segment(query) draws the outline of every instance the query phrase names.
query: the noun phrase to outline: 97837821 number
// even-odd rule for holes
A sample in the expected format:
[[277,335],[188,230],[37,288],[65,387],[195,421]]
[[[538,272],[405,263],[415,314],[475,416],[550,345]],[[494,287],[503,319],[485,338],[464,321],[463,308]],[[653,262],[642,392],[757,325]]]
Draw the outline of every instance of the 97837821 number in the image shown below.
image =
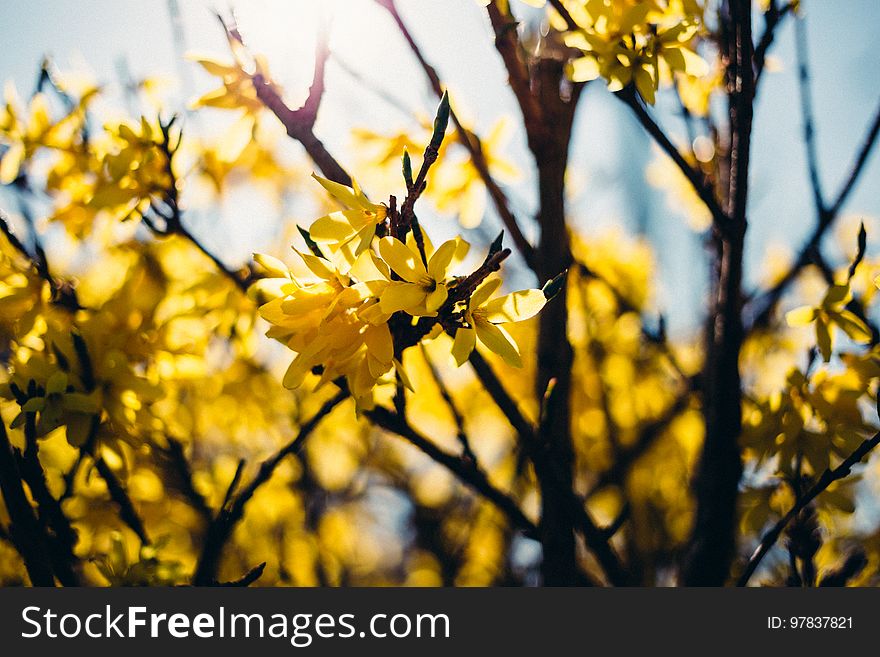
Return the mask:
[[768,629],[852,629],[853,625],[853,621],[852,617],[844,616],[793,616],[789,617],[771,616],[767,616],[767,625]]

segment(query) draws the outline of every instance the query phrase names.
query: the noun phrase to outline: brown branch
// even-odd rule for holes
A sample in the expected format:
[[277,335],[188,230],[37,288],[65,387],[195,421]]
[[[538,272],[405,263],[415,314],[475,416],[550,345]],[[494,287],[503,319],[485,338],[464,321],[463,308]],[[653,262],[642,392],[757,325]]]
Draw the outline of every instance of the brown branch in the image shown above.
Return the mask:
[[495,47],[502,59],[508,74],[508,81],[518,103],[525,122],[526,132],[530,139],[543,139],[547,129],[544,113],[544,108],[532,91],[532,82],[528,67],[522,57],[522,48],[517,36],[517,23],[510,11],[508,3],[504,2],[505,12],[497,1],[493,0],[486,7],[495,36]]
[[691,397],[691,392],[689,391],[678,396],[666,412],[658,418],[648,423],[642,428],[637,441],[627,449],[622,451],[612,466],[601,474],[593,484],[585,496],[588,500],[600,490],[610,485],[622,485],[627,473],[635,462],[650,450],[650,449],[664,433],[671,423],[690,405]]
[[806,20],[802,18],[795,23],[796,45],[796,51],[798,67],[798,77],[803,129],[803,133],[810,184],[817,213],[820,217],[827,214],[818,167],[818,158],[815,137],[815,125],[811,90],[806,38]]
[[472,450],[470,440],[465,429],[465,420],[443,379],[436,365],[431,358],[423,343],[420,343],[421,352],[425,361],[428,366],[431,376],[442,398],[449,409],[455,423],[458,439],[462,447],[463,456],[472,461],[476,462],[476,456]]
[[22,479],[12,446],[9,441],[4,423],[0,420],[0,488],[11,523],[8,534],[22,558],[33,586],[55,586],[51,562],[46,544],[46,537],[42,531],[22,485]]
[[863,460],[880,442],[880,431],[872,437],[863,441],[858,448],[845,459],[834,469],[826,469],[810,489],[799,498],[795,504],[763,537],[748,562],[744,571],[737,582],[737,586],[746,586],[760,563],[776,542],[789,523],[809,504],[833,483],[850,475],[852,468]]
[[764,13],[764,30],[755,47],[754,53],[755,85],[756,92],[763,75],[765,68],[767,54],[775,39],[777,31],[785,17],[794,12],[794,4],[790,1],[780,8],[778,0],[771,0],[768,9]]
[[235,527],[244,515],[245,507],[257,490],[271,478],[278,466],[287,456],[299,454],[304,446],[307,439],[323,419],[337,406],[349,396],[346,390],[340,390],[336,395],[324,403],[311,419],[301,426],[296,437],[273,455],[262,462],[256,474],[249,484],[224,504],[208,527],[205,536],[201,554],[193,578],[193,584],[197,586],[209,586],[215,584],[220,559],[224,547],[228,541]]
[[119,508],[120,517],[125,523],[139,538],[143,544],[147,545],[151,543],[142,520],[136,510],[132,501],[124,487],[108,464],[102,457],[93,454],[94,463],[100,475],[106,483],[111,498]]
[[[559,481],[565,476],[559,472],[559,467],[549,456],[546,450],[539,444],[536,429],[521,413],[516,402],[509,394],[483,357],[475,350],[470,357],[470,362],[482,384],[520,437],[527,454],[534,464],[538,477],[546,482],[544,487],[559,487]],[[629,576],[623,567],[619,558],[610,545],[602,530],[598,528],[584,507],[584,501],[578,498],[570,487],[567,495],[560,495],[564,511],[571,517],[574,526],[583,536],[586,544],[593,553],[611,583],[615,585],[625,585],[629,583]]]
[[[173,116],[167,122],[163,122],[160,117],[158,121],[163,139],[155,144],[164,154],[165,172],[170,182],[164,192],[162,201],[166,209],[160,208],[156,202],[151,202],[149,210],[142,217],[143,221],[152,232],[158,236],[177,235],[188,241],[213,262],[219,271],[235,284],[238,289],[246,293],[250,283],[249,277],[229,269],[222,260],[205,246],[183,223],[183,215],[179,201],[179,182],[174,170],[173,161],[180,143],[179,137],[176,144],[172,145],[171,129],[177,120],[177,116]],[[160,218],[164,224],[163,228],[156,223],[155,218]]]
[[754,93],[753,49],[751,31],[751,0],[728,0],[721,15],[723,48],[727,61],[727,83],[730,142],[730,172],[725,215],[729,217],[728,231],[716,231],[717,265],[713,308],[707,323],[707,353],[703,381],[703,410],[706,434],[695,480],[696,515],[681,573],[681,580],[686,585],[722,585],[728,578],[736,544],[736,506],[742,463],[738,441],[741,433],[742,411],[742,392],[738,360],[743,338],[742,311],[742,279],[744,240],[747,223],[748,178]]
[[36,503],[37,518],[46,537],[46,545],[53,569],[58,580],[63,586],[80,586],[81,582],[78,572],[79,560],[74,551],[77,540],[77,536],[63,510],[59,501],[52,495],[47,484],[45,471],[40,461],[36,433],[35,414],[27,413],[24,427],[25,448],[19,459],[20,472],[30,491],[33,499]]
[[745,314],[748,320],[748,331],[767,326],[781,298],[803,270],[810,264],[817,264],[821,256],[820,248],[823,237],[835,222],[861,175],[880,134],[880,106],[878,106],[862,144],[857,153],[848,174],[834,200],[823,213],[819,213],[815,229],[802,248],[793,264],[777,283],[761,295],[754,297],[747,305]]
[[266,566],[266,562],[262,562],[253,568],[240,578],[236,580],[228,582],[218,583],[217,586],[222,587],[247,587],[256,582],[262,575]]
[[614,94],[621,100],[633,111],[638,121],[667,156],[671,158],[690,183],[692,187],[709,211],[716,226],[723,231],[729,230],[731,222],[729,217],[721,207],[710,182],[704,174],[691,166],[658,124],[654,120],[637,96],[634,89],[630,86]]
[[[295,110],[287,106],[277,86],[258,72],[252,76],[252,82],[258,98],[276,117],[282,124],[290,137],[300,142],[308,154],[324,175],[330,180],[348,186],[353,184],[349,175],[315,135],[313,130],[324,89],[324,71],[329,52],[326,33],[322,33],[317,42],[314,73],[307,100],[303,106]],[[246,48],[243,38],[234,23],[228,23],[219,17],[230,42],[234,41]]]
[[512,525],[523,531],[526,535],[533,538],[538,535],[538,529],[534,523],[528,519],[513,499],[495,487],[489,480],[485,472],[472,460],[464,456],[457,456],[444,451],[427,438],[415,430],[404,418],[381,406],[371,409],[363,414],[379,427],[402,437],[426,454],[433,460],[451,471],[462,482],[484,497],[502,511]]
[[181,442],[171,437],[167,437],[168,447],[160,452],[164,457],[165,467],[169,469],[178,482],[178,487],[180,491],[200,517],[208,523],[212,520],[213,514],[205,498],[194,486],[192,469],[184,451],[184,447]]
[[[469,153],[472,162],[480,177],[507,232],[528,266],[534,270],[534,249],[522,232],[517,219],[511,210],[509,201],[505,193],[492,176],[482,146],[480,138],[472,131],[463,125],[454,109],[450,109],[450,117],[456,128],[457,139]],[[374,0],[388,10],[427,77],[433,91],[439,99],[443,97],[444,88],[435,68],[427,61],[399,13],[393,0]]]
[[35,253],[31,254],[21,241],[17,237],[12,229],[11,223],[6,213],[0,208],[0,230],[13,248],[19,252],[29,263],[40,277],[48,284],[52,294],[52,302],[70,310],[77,310],[81,308],[76,295],[75,289],[67,282],[58,280],[51,274],[45,253],[38,243],[35,249]]

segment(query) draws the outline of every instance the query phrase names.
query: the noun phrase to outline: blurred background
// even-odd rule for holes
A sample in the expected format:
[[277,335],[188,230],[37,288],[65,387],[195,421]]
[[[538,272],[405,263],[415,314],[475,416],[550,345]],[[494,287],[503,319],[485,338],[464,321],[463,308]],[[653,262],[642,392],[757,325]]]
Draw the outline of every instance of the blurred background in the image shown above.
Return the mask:
[[[369,185],[370,173],[360,171],[352,127],[367,128],[378,133],[405,132],[433,112],[436,101],[421,70],[388,14],[371,0],[242,0],[227,7],[199,0],[144,0],[140,2],[37,0],[4,5],[0,78],[13,82],[25,98],[35,85],[42,57],[50,55],[59,71],[99,83],[123,97],[125,86],[148,77],[160,80],[152,95],[166,111],[186,111],[188,103],[215,86],[215,81],[186,55],[194,53],[227,57],[228,47],[215,12],[232,10],[252,51],[264,54],[293,106],[304,99],[311,77],[316,32],[325,21],[330,21],[332,56],[316,132],[340,161]],[[656,247],[660,277],[655,283],[655,307],[666,314],[672,332],[689,335],[700,326],[699,309],[706,281],[703,239],[683,200],[658,188],[668,170],[626,108],[598,82],[589,85],[578,114],[570,166],[570,219],[588,235],[616,228],[645,235]],[[793,21],[786,21],[778,33],[756,109],[747,254],[747,287],[752,289],[795,254],[815,223],[803,146]],[[484,137],[502,123],[502,155],[521,172],[509,187],[518,217],[532,216],[536,205],[531,161],[501,63],[493,47],[486,14],[475,0],[398,0],[399,9],[426,56],[449,87],[456,110]],[[874,0],[804,2],[821,177],[829,193],[839,185],[862,138],[876,101],[880,53],[873,43],[880,7]],[[196,233],[231,264],[239,264],[276,238],[280,219],[297,218],[297,190],[292,186],[282,198],[238,188],[207,212],[190,214]],[[872,158],[839,223],[854,234],[859,219],[869,227],[869,254],[873,252],[871,221],[880,214],[880,158]],[[208,109],[186,123],[187,135],[217,135],[230,125],[229,113]],[[678,145],[688,141],[674,98],[661,94],[655,112]],[[532,29],[538,29],[543,12],[521,4],[514,9]],[[500,226],[488,203],[481,230],[493,235]],[[283,146],[306,167],[296,144]],[[440,232],[459,230],[453,222],[446,221]],[[526,273],[517,282],[532,284]]]
[[[240,112],[204,107],[193,113],[194,101],[218,86],[196,59],[233,60],[217,12],[234,19],[250,51],[263,55],[290,108],[300,106],[311,82],[317,33],[329,28],[331,56],[315,132],[377,202],[403,191],[399,162],[404,143],[420,156],[438,100],[390,14],[371,0],[241,0],[229,6],[201,0],[83,1],[35,0],[3,5],[1,80],[25,103],[37,86],[44,60],[75,97],[97,84],[103,91],[88,109],[94,127],[142,115],[182,116],[182,204],[188,228],[232,269],[248,263],[255,251],[289,257],[296,224],[307,226],[329,208],[320,187],[308,177],[315,165],[267,111],[258,122],[255,151],[221,186],[205,162],[223,170],[223,147],[239,142]],[[669,369],[640,345],[643,327],[662,313],[688,376],[698,369],[710,260],[706,248],[707,216],[673,165],[655,147],[627,108],[599,80],[589,83],[579,105],[567,178],[569,222],[636,298],[635,311],[617,313],[616,301],[591,315],[609,295],[583,279],[583,308],[572,302],[571,326],[582,332],[575,395],[575,439],[584,479],[611,472],[611,433],[627,448],[674,402]],[[308,458],[286,465],[249,507],[224,568],[231,578],[253,567],[255,555],[280,556],[264,583],[536,583],[540,544],[499,524],[489,504],[478,504],[453,477],[403,441],[382,440],[346,406],[309,439]],[[190,293],[186,277],[199,268],[173,240],[143,240],[152,257],[166,258],[197,325],[205,314],[205,373],[173,383],[156,411],[191,452],[194,485],[216,509],[241,458],[252,468],[291,436],[328,392],[284,391],[278,382],[290,358],[280,345],[238,343],[238,322],[249,314],[211,288]],[[448,89],[456,112],[491,148],[491,165],[528,237],[535,239],[536,186],[533,161],[486,13],[475,0],[395,0],[403,20]],[[785,20],[777,32],[758,97],[754,124],[745,292],[766,288],[792,261],[817,223],[804,148],[794,20]],[[880,54],[874,43],[880,8],[876,0],[804,1],[800,9],[811,78],[820,179],[830,199],[845,178],[877,107]],[[598,486],[590,507],[604,527],[631,514],[627,551],[654,559],[642,565],[645,583],[669,583],[667,570],[690,528],[689,489],[704,427],[696,404],[684,404],[652,450],[641,454],[618,494]],[[539,495],[518,476],[521,458],[510,427],[466,368],[442,370],[476,434],[479,462],[535,516]],[[456,194],[455,177],[468,169],[460,145],[430,173],[454,192],[442,199],[429,194],[419,204],[419,215],[435,242],[461,231],[479,256],[502,227],[480,184]],[[142,449],[127,484],[148,520],[172,537],[166,551],[184,565],[160,581],[178,583],[194,563],[201,521],[157,476],[153,455]],[[859,221],[868,227],[868,253],[858,285],[869,288],[880,262],[880,158],[873,154],[826,242],[825,254],[836,268],[852,260]],[[46,224],[49,199],[0,186],[0,203],[20,228],[32,212],[57,269],[83,276],[81,291],[108,279],[99,240],[73,243],[60,223]],[[777,344],[753,339],[743,357],[748,389],[762,399],[788,389],[786,378],[815,342],[812,331],[782,329]],[[858,510],[847,526],[880,565],[880,480],[874,459],[873,475],[857,486]],[[449,451],[458,449],[455,425],[430,381],[410,401],[415,425]],[[95,539],[78,547],[85,556],[110,550],[107,529],[119,525],[101,493],[86,491],[71,515],[96,521]],[[678,100],[667,88],[650,111],[682,151],[704,152],[709,140],[691,142]],[[767,523],[772,491],[749,471],[743,486],[743,534],[755,534]],[[781,307],[819,302],[828,285],[809,268]],[[540,44],[545,11],[511,0],[527,44]],[[505,264],[505,285],[514,290],[540,284],[514,255]],[[504,383],[534,416],[538,405],[522,375],[503,368]],[[208,339],[223,329],[240,360],[231,360]],[[148,287],[133,274],[130,283],[148,315],[152,310]],[[842,361],[835,359],[823,375],[835,396]],[[527,325],[516,333],[525,352],[534,352],[534,337]],[[110,230],[149,233],[136,222],[110,221]],[[849,533],[843,536],[824,562],[847,554]],[[770,412],[758,438],[777,439]],[[415,376],[425,383],[435,376],[418,360]],[[70,467],[59,457],[53,477]],[[216,305],[209,313],[201,302],[208,295]],[[711,108],[722,125],[725,106]],[[764,29],[756,9],[755,33]],[[775,512],[788,504],[777,495]]]

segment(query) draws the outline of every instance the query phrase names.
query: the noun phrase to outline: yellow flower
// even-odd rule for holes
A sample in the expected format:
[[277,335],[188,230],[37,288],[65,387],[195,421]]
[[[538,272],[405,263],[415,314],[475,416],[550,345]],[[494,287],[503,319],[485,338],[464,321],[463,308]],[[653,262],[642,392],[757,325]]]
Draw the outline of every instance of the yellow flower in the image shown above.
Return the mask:
[[337,249],[357,239],[355,254],[360,254],[368,248],[375,233],[375,227],[385,221],[387,210],[384,205],[371,203],[354,179],[352,188],[336,183],[313,174],[314,178],[325,188],[330,195],[344,206],[346,210],[331,213],[316,220],[309,229],[310,236],[315,242],[328,244],[331,249]]
[[489,301],[490,296],[498,289],[502,281],[496,278],[487,280],[477,288],[471,297],[463,316],[468,326],[457,328],[451,353],[459,366],[466,361],[475,347],[477,339],[490,350],[502,357],[505,362],[514,367],[522,367],[522,360],[514,340],[499,324],[522,321],[531,318],[543,308],[547,300],[543,290],[531,289],[514,292]]
[[35,428],[37,436],[43,436],[62,425],[67,425],[67,438],[72,445],[79,446],[85,443],[94,420],[100,409],[97,392],[86,394],[78,392],[69,385],[68,375],[59,369],[49,376],[44,390],[28,399],[21,407],[21,413],[11,422],[11,427],[15,428],[24,424],[28,413],[38,414]]
[[420,254],[414,243],[406,244],[393,237],[385,237],[379,241],[379,251],[382,259],[402,281],[392,281],[380,295],[380,306],[383,312],[390,314],[402,310],[414,316],[433,316],[447,299],[448,291],[445,281],[448,269],[459,247],[460,240],[454,239],[445,242],[429,256],[427,266],[423,262]]
[[565,44],[582,51],[583,55],[570,63],[570,76],[576,81],[582,82],[602,77],[606,80],[611,91],[620,91],[632,82],[646,102],[653,104],[662,74],[683,74],[689,76],[704,76],[708,71],[708,66],[695,50],[694,41],[702,26],[702,8],[696,2],[672,3],[665,7],[658,3],[638,0],[621,0],[614,2],[591,1],[570,7],[572,15],[582,28],[565,34]]
[[254,257],[273,277],[256,282],[249,292],[258,299],[271,298],[259,308],[260,315],[272,325],[266,336],[279,340],[297,354],[284,375],[283,385],[291,389],[299,387],[309,373],[319,367],[322,371],[318,387],[344,376],[359,409],[372,408],[374,387],[382,382],[392,368],[401,369],[394,359],[394,347],[387,321],[388,315],[373,312],[378,305],[377,295],[388,285],[387,281],[357,282],[348,275],[337,270],[330,262],[310,254],[298,253],[317,280],[311,281],[297,281],[282,262],[270,256],[260,255]]
[[[253,84],[252,75],[245,71],[239,63],[226,64],[207,57],[194,57],[195,61],[203,67],[208,73],[221,79],[222,83],[221,87],[205,94],[191,104],[192,109],[203,107],[213,107],[223,109],[244,109],[246,114],[256,115],[263,107],[262,103],[259,99]],[[257,57],[256,64],[257,72],[261,73],[268,80],[266,63]]]
[[831,331],[832,325],[836,325],[842,330],[854,341],[860,343],[868,343],[871,338],[871,332],[861,319],[845,307],[852,297],[849,284],[837,284],[830,287],[819,307],[803,306],[789,311],[786,315],[786,321],[791,326],[805,326],[815,322],[817,344],[825,362],[830,361],[833,345],[833,335]]

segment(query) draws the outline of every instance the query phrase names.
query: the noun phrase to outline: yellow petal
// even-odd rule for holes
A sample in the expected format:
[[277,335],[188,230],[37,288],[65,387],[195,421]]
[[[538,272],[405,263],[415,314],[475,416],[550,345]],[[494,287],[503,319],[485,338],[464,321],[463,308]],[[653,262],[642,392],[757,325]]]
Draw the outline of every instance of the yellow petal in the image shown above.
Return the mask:
[[501,357],[509,365],[517,368],[522,367],[522,360],[517,348],[513,342],[513,339],[501,328],[488,322],[476,318],[475,325],[478,339],[488,348]]
[[600,76],[600,68],[597,61],[594,57],[588,55],[574,60],[571,63],[570,75],[573,81],[578,82],[586,82],[594,80]]
[[415,392],[413,385],[403,366],[401,362],[396,359],[393,361],[396,372],[400,378],[401,382],[404,386],[406,388],[412,392]]
[[458,241],[454,239],[445,242],[434,252],[429,261],[427,270],[429,275],[434,281],[441,282],[446,276],[446,272],[456,252],[458,245]]
[[785,317],[788,325],[794,327],[807,325],[813,322],[816,318],[816,309],[809,306],[803,306],[794,309],[786,313]]
[[307,267],[317,276],[328,281],[336,279],[336,272],[330,268],[330,262],[311,254],[300,252],[294,249],[303,260]]
[[319,184],[321,184],[330,195],[348,208],[352,209],[360,206],[359,199],[353,189],[343,185],[321,177],[313,173],[312,176]]
[[843,310],[839,312],[831,314],[833,320],[848,336],[852,340],[859,343],[868,343],[871,339],[871,332],[867,325],[857,316],[853,313],[847,310]]
[[4,184],[11,184],[18,176],[21,165],[25,155],[25,148],[19,141],[11,145],[7,150],[0,161],[0,183]]
[[435,289],[426,296],[425,303],[425,308],[428,314],[434,314],[443,304],[447,300],[448,293],[446,285],[438,283]]
[[270,255],[255,253],[253,256],[254,260],[264,268],[272,277],[279,278],[284,278],[288,276],[289,268],[281,260]]
[[467,361],[475,346],[476,338],[475,329],[459,327],[456,331],[451,352],[458,366],[460,366]]
[[354,236],[357,232],[342,212],[335,212],[319,218],[312,223],[309,229],[309,233],[312,239],[317,242],[343,242]]
[[393,237],[383,237],[379,242],[379,251],[382,258],[396,274],[408,282],[415,283],[428,276],[427,272],[418,254],[410,249],[401,241]]
[[402,310],[409,310],[414,309],[424,302],[426,296],[424,290],[418,286],[410,283],[402,282],[397,282],[389,285],[381,295],[380,300],[380,305],[382,312],[389,314]]
[[473,309],[483,306],[486,302],[502,283],[501,279],[497,278],[492,278],[486,280],[478,286],[472,295],[470,301],[470,308]]
[[486,319],[493,323],[516,322],[528,319],[537,314],[546,304],[546,298],[542,290],[530,289],[511,293],[488,302],[484,307]]
[[299,387],[302,383],[308,371],[308,367],[304,366],[304,359],[298,355],[290,364],[283,378],[283,386],[288,389],[294,389]]
[[364,341],[370,354],[380,362],[386,364],[390,364],[393,358],[393,344],[391,334],[387,324],[375,326],[369,326],[364,333]]
[[223,137],[217,150],[217,155],[223,162],[234,162],[238,159],[242,152],[252,140],[255,121],[253,114],[244,114],[241,118],[233,124]]

